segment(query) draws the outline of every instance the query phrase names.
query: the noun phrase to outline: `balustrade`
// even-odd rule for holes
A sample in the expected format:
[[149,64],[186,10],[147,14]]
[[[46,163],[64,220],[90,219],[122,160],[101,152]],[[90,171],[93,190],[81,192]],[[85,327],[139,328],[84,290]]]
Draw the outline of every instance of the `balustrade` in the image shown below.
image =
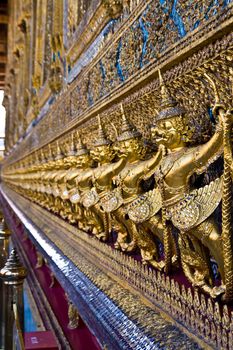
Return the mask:
[[0,253],[1,261],[0,259],[1,266],[0,275],[1,279],[0,284],[0,298],[1,302],[0,325],[0,343],[1,349],[9,350],[14,349],[24,349],[23,335],[24,331],[24,315],[23,292],[23,284],[27,273],[25,268],[20,261],[16,249],[13,248],[8,258],[9,246],[9,240],[10,234],[9,230],[6,228],[0,232]]

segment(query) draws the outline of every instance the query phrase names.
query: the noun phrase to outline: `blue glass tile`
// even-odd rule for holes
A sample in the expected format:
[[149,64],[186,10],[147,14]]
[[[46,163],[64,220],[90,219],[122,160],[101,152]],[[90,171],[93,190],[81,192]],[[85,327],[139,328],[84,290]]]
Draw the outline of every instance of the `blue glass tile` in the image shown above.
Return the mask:
[[232,3],[232,0],[224,0],[223,5],[223,7],[225,7],[231,3]]
[[144,21],[142,17],[141,18],[140,16],[139,21],[140,28],[142,32],[142,41],[143,41],[141,53],[140,60],[140,68],[144,67],[143,66],[143,59],[146,53],[147,47],[147,45],[149,34]]
[[215,123],[215,120],[212,109],[211,107],[208,107],[208,114],[210,119],[212,123]]
[[124,77],[122,69],[120,62],[120,57],[122,45],[122,41],[120,38],[118,45],[116,55],[116,63],[115,65],[117,69],[117,73],[119,77],[121,82],[125,81],[124,80]]
[[186,34],[186,33],[183,21],[176,8],[178,1],[179,0],[174,0],[173,3],[172,8],[171,15],[170,15],[174,23],[178,30],[179,35],[181,38],[185,36]]
[[24,324],[25,332],[32,332],[37,331],[37,325],[33,315],[32,311],[30,307],[28,296],[25,290],[24,290],[23,294],[24,302]]
[[88,105],[90,106],[94,104],[92,103],[94,103],[91,89],[91,85],[90,76],[89,77],[87,87],[87,93]]

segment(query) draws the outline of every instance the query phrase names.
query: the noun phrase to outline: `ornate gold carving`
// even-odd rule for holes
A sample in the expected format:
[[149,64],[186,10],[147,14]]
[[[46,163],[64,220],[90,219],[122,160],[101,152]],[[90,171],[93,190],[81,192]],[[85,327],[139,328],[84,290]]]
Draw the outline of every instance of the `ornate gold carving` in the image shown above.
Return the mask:
[[61,90],[63,83],[63,72],[60,64],[53,63],[55,64],[52,64],[50,73],[49,82],[49,86],[52,92],[55,93],[59,92]]
[[17,287],[23,285],[24,279],[26,278],[27,272],[26,268],[21,264],[20,260],[15,248],[11,250],[11,252],[9,257],[4,267],[0,270],[0,275],[6,285],[7,284],[12,285]]
[[37,251],[36,250],[37,260],[35,268],[37,269],[41,268],[44,264],[44,260],[42,255]]
[[[132,318],[138,321],[147,330],[156,336],[163,330],[156,328],[161,326],[161,322],[157,318],[157,312],[153,312],[158,309],[168,313],[176,321],[178,326],[184,325],[187,332],[187,326],[193,334],[197,334],[205,340],[206,344],[201,344],[202,347],[211,346],[216,346],[215,340],[211,338],[211,330],[218,329],[219,319],[219,315],[216,320],[215,310],[218,310],[218,302],[209,300],[207,304],[206,295],[200,293],[196,290],[194,294],[191,289],[179,284],[170,277],[166,277],[160,272],[142,265],[131,257],[125,256],[122,252],[114,250],[109,246],[107,246],[97,240],[93,240],[89,235],[69,225],[60,219],[36,205],[31,203],[4,186],[4,195],[6,194],[12,198],[17,202],[21,210],[29,209],[27,212],[29,218],[34,219],[35,224],[46,233],[47,237],[61,249],[65,255],[73,261],[81,271],[87,275],[94,283],[110,297]],[[227,346],[230,348],[232,337],[232,317],[229,306],[225,305],[221,317],[221,324],[225,326],[221,329],[221,338],[226,337]],[[134,289],[142,294],[151,305],[149,309],[142,304],[135,312],[135,303],[139,301],[135,296],[135,291],[130,298],[128,290],[122,291],[122,288],[116,283],[119,279],[124,280],[125,285]],[[139,310],[145,310],[147,317],[139,316]],[[199,323],[205,326],[196,328]],[[40,219],[41,215],[43,215],[43,224]],[[109,272],[111,276],[111,280],[108,276]],[[143,303],[141,297],[139,302]],[[114,282],[112,278],[117,278]]]
[[[222,236],[216,224],[211,216],[221,201],[222,180],[218,177],[205,186],[191,190],[191,177],[195,174],[202,174],[222,153],[224,126],[230,114],[220,102],[215,83],[211,77],[205,73],[206,80],[213,85],[215,97],[214,114],[219,120],[214,134],[206,144],[193,147],[188,147],[194,131],[186,115],[186,111],[171,96],[160,74],[161,95],[160,110],[152,127],[152,136],[158,146],[158,151],[152,156],[147,154],[142,142],[141,135],[126,117],[121,105],[122,121],[121,131],[113,147],[106,136],[99,118],[98,136],[90,152],[83,146],[79,135],[76,148],[74,138],[66,156],[57,143],[53,152],[50,146],[40,160],[33,167],[34,157],[28,159],[23,169],[19,171],[22,175],[19,190],[23,190],[23,194],[72,223],[76,223],[83,230],[90,231],[100,239],[107,240],[112,230],[117,232],[115,248],[131,252],[138,246],[141,253],[142,261],[150,264],[159,269],[165,268],[168,273],[177,259],[176,247],[179,243],[179,253],[184,273],[193,285],[201,288],[213,297],[223,294],[226,288],[226,299],[229,299],[231,284],[226,272],[231,265],[227,265],[227,261],[231,261],[230,252],[222,244]],[[214,258],[222,279],[222,285],[216,286],[214,281],[210,258]],[[153,174],[157,185],[152,190],[143,192],[140,181],[148,181]],[[162,262],[157,241],[164,245],[165,258]],[[175,243],[173,235],[174,227],[179,230],[178,239]],[[14,183],[19,186],[18,173],[13,175]],[[223,219],[225,214],[226,199],[223,194]],[[225,228],[228,237],[230,232],[223,220],[223,232]],[[41,182],[38,187],[38,171],[42,171],[40,176]],[[50,161],[43,164],[45,158]],[[225,147],[229,148],[225,139]]]
[[37,5],[36,14],[37,14],[36,18],[34,18],[36,29],[35,53],[34,62],[34,84],[33,82],[34,88],[35,88],[39,89],[42,85],[43,81],[43,65],[44,43],[44,39],[45,41],[44,33],[45,35],[44,27],[44,23],[46,16],[46,1],[44,0],[40,0],[35,4]]
[[[221,4],[209,2],[201,7],[199,1],[193,12],[187,1],[179,4],[178,17],[186,13],[190,20],[182,19],[186,33],[181,41],[182,35],[169,15],[170,5],[165,3],[157,8],[154,2],[122,1],[104,1],[92,14],[88,3],[81,1],[76,4],[68,0],[68,34],[63,32],[63,9],[60,1],[54,8],[51,44],[53,57],[48,74],[47,88],[42,91],[43,79],[44,31],[37,28],[35,51],[36,62],[32,84],[34,89],[23,90],[29,86],[21,73],[26,71],[22,61],[28,54],[23,37],[29,28],[26,14],[17,18],[22,33],[13,40],[14,68],[9,75],[8,114],[17,116],[8,121],[8,130],[12,130],[7,142],[9,151],[26,129],[29,115],[35,117],[41,112],[41,108],[50,97],[50,93],[57,94],[56,100],[33,131],[6,160],[3,169],[4,181],[23,196],[72,224],[79,229],[129,254],[138,253],[143,264],[148,264],[169,274],[181,269],[192,285],[195,292],[180,290],[175,282],[158,273],[158,283],[154,289],[147,266],[148,275],[143,275],[143,268],[136,264],[132,278],[126,264],[132,267],[124,254],[114,251],[116,262],[122,263],[116,273],[135,285],[136,289],[144,288],[149,299],[163,304],[167,311],[199,333],[214,346],[223,347],[230,342],[227,308],[222,311],[217,302],[207,301],[196,292],[199,288],[214,298],[221,296],[223,301],[231,301],[233,297],[233,272],[231,191],[233,174],[232,165],[232,35],[228,33],[232,19],[230,15],[231,5],[224,10]],[[66,84],[68,65],[82,64],[81,55],[94,40],[110,17],[120,17],[115,35],[110,32],[111,42],[106,40],[95,58],[78,73],[78,77],[70,85]],[[110,252],[96,240],[93,249]],[[37,11],[38,23],[43,27],[42,9]],[[222,155],[224,159],[224,169],[215,165],[216,160],[220,163]],[[81,21],[88,18],[90,23],[83,30]],[[144,280],[137,281],[137,273],[142,273]],[[220,31],[223,20],[225,37]],[[99,255],[95,250],[91,255],[98,259]],[[222,200],[222,222],[219,213]],[[73,41],[81,31],[80,40]],[[68,36],[68,42],[64,41],[63,34]],[[130,18],[121,23],[133,11]],[[164,71],[162,79],[159,67]],[[95,116],[99,113],[98,123]],[[28,108],[27,118],[24,113]]]
[[[91,42],[93,42],[97,36],[105,26],[109,20],[119,17],[123,9],[122,4],[122,0],[105,0],[101,2],[100,6],[96,7],[94,12],[90,14],[90,9],[89,9],[91,2],[87,1],[79,0],[75,5],[75,2],[68,0],[68,30],[67,34],[69,42],[69,47],[67,56],[67,60],[72,68],[74,64]],[[72,40],[75,36],[77,30],[81,33],[82,37],[82,41],[76,40]],[[89,17],[89,25],[84,27],[83,27],[81,21]]]
[[67,328],[71,330],[75,329],[79,327],[79,315],[77,309],[69,299],[68,295],[66,295],[68,306],[68,316],[69,322],[67,326]]

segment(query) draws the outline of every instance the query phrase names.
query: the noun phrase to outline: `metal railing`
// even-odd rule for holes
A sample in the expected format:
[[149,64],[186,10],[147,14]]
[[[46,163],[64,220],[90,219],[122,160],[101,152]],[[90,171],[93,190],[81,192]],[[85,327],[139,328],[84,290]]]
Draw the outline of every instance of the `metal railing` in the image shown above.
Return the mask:
[[13,248],[9,255],[9,246],[10,232],[6,226],[0,221],[0,306],[1,304],[0,313],[0,349],[7,350],[24,350],[24,316],[23,293],[23,285],[26,274],[26,270],[21,263],[15,248]]
[[14,302],[13,307],[14,320],[13,331],[13,345],[12,349],[15,350],[25,350],[23,334],[23,331],[20,324],[20,320],[18,312],[17,304],[15,303]]

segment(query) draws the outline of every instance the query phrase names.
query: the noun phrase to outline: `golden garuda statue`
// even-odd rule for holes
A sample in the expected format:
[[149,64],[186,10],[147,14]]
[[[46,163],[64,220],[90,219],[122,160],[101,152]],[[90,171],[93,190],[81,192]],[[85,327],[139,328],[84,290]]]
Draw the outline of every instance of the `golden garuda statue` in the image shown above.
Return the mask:
[[[180,263],[186,276],[194,287],[199,287],[213,297],[221,295],[228,301],[233,299],[233,257],[231,220],[233,163],[232,162],[232,134],[233,112],[221,103],[215,83],[209,74],[203,74],[213,88],[215,99],[213,113],[216,119],[215,133],[205,144],[194,146],[190,143],[193,133],[187,113],[170,94],[159,71],[161,94],[160,110],[154,118],[151,130],[153,142],[157,145],[157,152],[148,153],[140,133],[126,116],[122,104],[121,108],[122,120],[121,129],[114,142],[110,141],[98,116],[98,134],[97,139],[89,151],[84,145],[79,134],[72,136],[68,146],[61,151],[59,144],[55,144],[55,151],[49,146],[28,159],[22,161],[18,170],[4,175],[5,180],[15,189],[30,199],[85,231],[106,242],[111,242],[114,238],[114,247],[130,254],[139,251],[144,264],[148,263],[158,269],[170,273]],[[208,171],[209,166],[223,155],[224,161],[223,174],[202,185],[194,181],[194,177]],[[215,216],[221,201],[222,203],[222,224],[218,223]],[[142,185],[153,178],[154,180],[148,188]]]
[[[232,267],[228,266],[231,272],[226,275],[229,257],[225,249],[225,245],[231,234],[230,230],[224,233],[224,221],[222,234],[212,215],[222,199],[223,178],[218,178],[203,187],[193,189],[190,181],[193,174],[199,174],[207,170],[210,164],[214,162],[223,152],[223,143],[225,118],[227,113],[221,103],[215,89],[216,102],[213,111],[218,120],[214,134],[207,143],[194,147],[189,147],[188,142],[191,135],[185,110],[171,97],[160,74],[161,94],[161,112],[156,116],[152,130],[152,135],[156,143],[165,146],[166,154],[162,159],[155,172],[155,179],[162,198],[162,222],[164,230],[165,266],[166,271],[169,272],[171,265],[171,247],[173,228],[179,229],[178,238],[182,266],[186,276],[194,286],[199,286],[213,297],[226,292],[226,299],[232,288]],[[215,287],[214,283],[210,256],[214,259],[218,266],[218,270],[221,276],[221,284]]]

